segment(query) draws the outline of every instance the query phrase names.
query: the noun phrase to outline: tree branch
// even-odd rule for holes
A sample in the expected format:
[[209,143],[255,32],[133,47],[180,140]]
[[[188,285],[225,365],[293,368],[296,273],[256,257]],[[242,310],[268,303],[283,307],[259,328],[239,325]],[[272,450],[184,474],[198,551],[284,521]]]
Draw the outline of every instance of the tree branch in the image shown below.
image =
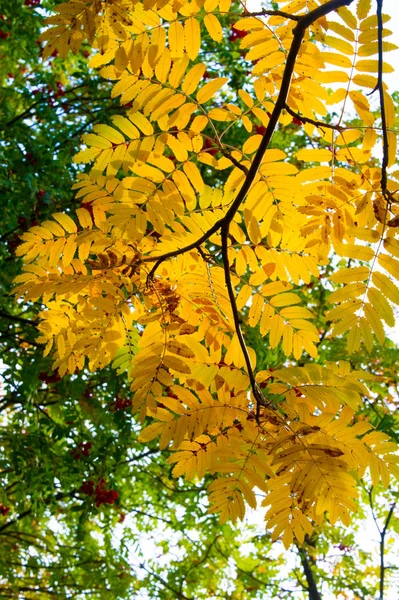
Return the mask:
[[387,189],[387,172],[389,147],[388,134],[386,120],[386,116],[383,81],[383,29],[382,10],[383,0],[377,0],[377,16],[378,38],[378,74],[377,87],[379,94],[381,114],[383,141],[383,155],[381,173],[381,187],[382,193],[386,200],[390,201],[390,195]]
[[308,594],[309,600],[323,600],[317,588],[316,582],[312,571],[311,566],[306,550],[303,548],[298,547],[298,551],[308,586]]
[[331,0],[324,5],[318,7],[306,15],[300,18],[294,30],[294,35],[288,55],[278,96],[263,138],[253,160],[245,180],[235,199],[222,220],[221,230],[222,242],[222,253],[225,278],[234,318],[235,328],[244,357],[253,393],[257,407],[257,417],[259,418],[260,406],[269,404],[257,384],[240,325],[240,320],[231,279],[230,268],[228,258],[228,238],[230,224],[246,195],[251,187],[273,135],[282,111],[286,106],[286,102],[297,57],[307,28],[315,21],[338,7],[351,4],[354,0]]
[[246,16],[244,17],[251,16],[278,16],[295,21],[299,21],[302,17],[302,15],[295,15],[279,10],[268,10],[264,9],[260,11],[250,12],[245,11],[244,15]]
[[396,501],[391,504],[383,529],[380,532],[380,571],[379,594],[379,600],[383,600],[384,596],[384,588],[385,572],[387,568],[385,565],[385,559],[384,555],[385,551],[385,540],[386,534],[388,530],[389,524],[393,514],[396,505]]
[[178,590],[175,589],[171,586],[161,577],[158,574],[151,571],[143,564],[145,563],[141,563],[139,566],[151,576],[155,578],[158,581],[167,589],[171,591],[175,596],[177,598],[180,600],[193,600],[193,599],[186,596]]
[[28,319],[14,315],[8,313],[2,310],[0,310],[0,316],[6,319],[24,324],[27,324],[35,326],[38,324],[38,323],[39,322]]
[[323,122],[315,120],[311,118],[303,116],[293,110],[285,103],[285,109],[292,117],[297,119],[305,123],[309,123],[321,129],[326,128],[336,130],[340,132],[345,129],[341,126]]
[[264,135],[241,187],[236,197],[223,217],[217,221],[214,225],[195,242],[177,250],[171,251],[160,256],[150,257],[144,257],[140,262],[155,262],[148,276],[149,279],[153,278],[158,267],[166,259],[178,256],[191,250],[197,249],[215,233],[221,229],[222,245],[222,255],[225,280],[232,309],[235,328],[241,349],[243,353],[253,394],[256,402],[257,412],[257,417],[259,417],[260,406],[270,406],[256,383],[255,376],[240,325],[240,318],[235,299],[235,294],[232,283],[228,255],[228,240],[230,224],[245,198],[253,183],[265,153],[272,138],[282,111],[286,106],[286,102],[297,57],[307,29],[318,19],[343,6],[351,4],[354,0],[330,0],[325,4],[300,17],[293,31],[293,40],[289,50],[278,96]]

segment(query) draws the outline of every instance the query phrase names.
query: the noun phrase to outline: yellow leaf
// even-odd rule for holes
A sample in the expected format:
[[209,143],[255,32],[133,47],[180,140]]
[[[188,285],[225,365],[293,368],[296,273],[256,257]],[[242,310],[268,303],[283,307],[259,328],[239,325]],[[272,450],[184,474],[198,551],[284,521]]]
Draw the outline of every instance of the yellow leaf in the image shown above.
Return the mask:
[[323,60],[327,63],[332,64],[336,66],[342,67],[349,70],[352,66],[352,60],[345,56],[337,53],[329,52],[322,52],[321,56]]
[[179,20],[175,20],[170,23],[168,31],[168,35],[169,45],[170,50],[172,59],[179,58],[183,57],[184,51],[184,29],[182,25]]
[[248,18],[243,18],[238,20],[234,25],[234,29],[248,31],[262,29],[264,29],[264,24],[260,18],[250,17],[246,17]]
[[176,340],[170,340],[167,345],[166,347],[168,351],[179,356],[185,357],[188,358],[195,358],[195,355],[190,348],[186,345]]
[[248,138],[244,143],[243,148],[243,152],[246,154],[251,154],[255,152],[258,148],[262,140],[262,136],[258,134],[257,134]]
[[357,20],[353,13],[345,6],[344,6],[337,9],[338,14],[350,29],[355,30],[356,30],[357,26]]
[[126,135],[131,139],[138,139],[140,136],[138,129],[134,126],[130,120],[120,115],[116,115],[111,117],[112,122]]
[[139,435],[138,440],[142,443],[148,442],[154,439],[160,435],[165,427],[164,423],[157,422],[149,425],[142,430]]
[[328,25],[329,29],[330,30],[336,33],[345,39],[349,41],[355,41],[355,36],[353,30],[345,26],[338,22],[332,21],[330,21]]
[[[380,254],[378,259],[381,266],[392,275],[395,279],[399,280],[399,261],[385,254]],[[384,245],[386,246],[386,242]]]
[[202,104],[210,100],[216,93],[229,79],[225,77],[221,77],[212,80],[203,86],[198,92],[196,96],[198,103]]
[[172,69],[171,69],[168,80],[170,84],[173,88],[177,88],[180,84],[180,83],[183,78],[190,60],[188,55],[184,54],[180,59],[174,60]]
[[245,219],[247,227],[248,235],[252,243],[256,245],[260,243],[262,239],[262,235],[260,230],[258,221],[248,209],[244,209],[244,216],[246,211],[248,211]]
[[352,268],[345,268],[338,271],[331,276],[330,275],[330,280],[336,283],[349,283],[361,281],[365,281],[369,276],[370,271],[369,267],[354,267]]
[[202,63],[198,63],[192,67],[188,72],[181,86],[182,91],[188,95],[192,94],[197,88],[199,83],[202,79],[206,69],[206,65]]
[[296,153],[296,159],[307,162],[330,162],[332,159],[332,154],[331,150],[323,149],[303,149]]
[[76,211],[80,225],[84,228],[92,228],[93,224],[92,219],[88,210],[84,208],[78,208]]
[[352,56],[354,51],[353,45],[346,41],[333,36],[327,35],[324,39],[324,43],[339,51]]
[[69,233],[76,233],[77,231],[77,227],[74,221],[67,215],[63,213],[56,213],[51,216]]
[[185,173],[193,187],[197,192],[202,193],[204,187],[204,183],[199,170],[197,166],[192,162],[186,162],[183,166],[184,173]]
[[[369,60],[366,59],[362,60],[358,60],[355,65],[356,70],[361,72],[372,73],[378,73],[378,60],[369,59]],[[394,68],[386,62],[383,62],[383,66],[382,71],[384,73],[390,73],[394,72]]]
[[160,59],[155,68],[155,74],[158,80],[162,83],[166,82],[170,71],[171,65],[171,54],[169,49],[165,48],[161,58]]
[[367,320],[378,340],[383,345],[385,338],[385,334],[383,326],[378,314],[374,307],[367,302],[364,307],[364,312]]
[[154,130],[153,131],[153,127],[149,121],[144,115],[139,112],[128,113],[129,118],[136,127],[145,135],[152,135]]
[[199,22],[193,17],[189,17],[186,21],[184,25],[184,35],[185,45],[188,56],[190,60],[194,60],[198,55],[200,48],[201,41],[200,28]]
[[330,320],[335,320],[342,319],[352,314],[359,309],[362,305],[362,300],[348,300],[350,301],[344,302],[337,307],[332,309],[326,313],[326,318]]
[[269,339],[271,348],[275,348],[280,341],[284,328],[284,322],[283,318],[279,315],[274,315],[271,320],[270,329]]
[[345,301],[350,299],[361,295],[366,292],[366,285],[361,282],[356,282],[349,284],[338,290],[337,290],[330,294],[329,298],[329,302],[333,303]]
[[379,290],[373,287],[370,287],[368,293],[368,299],[371,304],[388,326],[393,327],[395,324],[395,318],[394,313],[390,304]]
[[247,285],[244,285],[241,289],[236,299],[236,303],[238,310],[241,310],[247,303],[252,294],[252,290],[251,286]]
[[93,127],[93,131],[98,134],[103,138],[110,141],[112,145],[113,144],[121,144],[125,142],[125,138],[116,130],[108,125],[104,125],[100,124]]
[[372,278],[373,284],[392,302],[399,305],[399,289],[385,274],[375,271]]
[[217,42],[220,42],[223,38],[223,31],[219,21],[217,17],[213,14],[209,14],[211,13],[205,15],[204,19],[204,23],[207,30],[211,38]]
[[248,322],[251,327],[255,327],[259,321],[262,313],[264,302],[263,298],[257,294],[252,298],[252,302],[250,308],[248,318]]
[[163,360],[163,365],[168,368],[179,373],[184,373],[189,374],[192,372],[191,371],[188,365],[180,359],[174,356],[172,356],[166,355]]
[[371,0],[358,0],[358,1],[356,9],[357,17],[361,20],[363,20],[369,14],[371,7]]
[[96,148],[103,149],[110,148],[112,147],[112,143],[107,139],[98,135],[94,134],[83,134],[82,139],[83,143],[89,146]]

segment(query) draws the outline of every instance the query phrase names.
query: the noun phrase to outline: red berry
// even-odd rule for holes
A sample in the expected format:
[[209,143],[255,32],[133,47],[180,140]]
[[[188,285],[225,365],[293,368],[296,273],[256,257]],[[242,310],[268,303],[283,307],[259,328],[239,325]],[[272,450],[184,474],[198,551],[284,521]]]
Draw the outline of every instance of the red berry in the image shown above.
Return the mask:
[[91,479],[90,481],[84,481],[79,489],[82,493],[86,495],[91,496],[94,494],[94,483]]
[[265,126],[261,125],[255,125],[255,127],[256,133],[263,136],[265,134],[266,130]]
[[6,516],[11,509],[10,507],[7,507],[2,504],[0,504],[0,513],[2,516]]

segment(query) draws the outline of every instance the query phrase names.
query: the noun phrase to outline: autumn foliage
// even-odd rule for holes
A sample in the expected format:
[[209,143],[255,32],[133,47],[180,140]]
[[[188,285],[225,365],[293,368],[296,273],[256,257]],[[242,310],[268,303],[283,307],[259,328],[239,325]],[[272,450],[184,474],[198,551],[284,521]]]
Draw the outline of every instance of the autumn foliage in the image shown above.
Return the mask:
[[[397,447],[386,435],[355,415],[368,393],[369,373],[351,369],[350,354],[371,352],[375,342],[384,343],[386,327],[395,325],[394,306],[399,304],[398,171],[392,171],[396,155],[395,110],[382,75],[392,70],[383,55],[396,46],[387,40],[380,0],[375,14],[369,0],[310,0],[278,3],[279,9],[253,13],[232,7],[230,0],[143,0],[72,0],[58,6],[40,40],[46,42],[43,58],[77,52],[83,42],[92,44],[91,67],[113,83],[112,98],[120,98],[121,112],[82,136],[83,146],[74,161],[85,166],[73,187],[82,205],[75,213],[59,213],[24,233],[16,255],[24,257],[24,272],[16,278],[16,295],[26,302],[43,302],[38,338],[61,376],[87,367],[92,371],[111,364],[129,379],[132,396],[110,410],[134,409],[143,423],[142,443],[159,437],[161,448],[169,448],[174,477],[202,478],[209,473],[214,476],[209,488],[210,511],[220,513],[221,522],[244,517],[246,503],[256,508],[256,488],[265,492],[266,527],[288,547],[326,519],[349,525],[351,512],[356,511],[357,483],[365,476],[388,487],[390,477],[399,475]],[[200,52],[205,39],[222,46],[226,37],[238,44],[248,65],[248,76],[241,90],[229,87],[229,76],[208,77],[213,60]],[[283,369],[256,368],[259,359],[245,336],[254,328],[266,346],[285,354]],[[274,147],[274,132],[289,126],[304,129],[307,146],[293,152]],[[114,502],[119,495],[102,481],[82,483],[82,493],[93,497],[97,505]],[[318,347],[326,335],[342,339],[341,361],[319,364]],[[320,315],[308,291],[321,279],[329,300]],[[224,143],[234,131],[246,133],[244,143]],[[74,450],[74,458],[83,460],[91,448],[86,445]],[[325,119],[332,106],[334,119]],[[382,146],[381,162],[374,158]],[[379,109],[369,105],[376,97]]]

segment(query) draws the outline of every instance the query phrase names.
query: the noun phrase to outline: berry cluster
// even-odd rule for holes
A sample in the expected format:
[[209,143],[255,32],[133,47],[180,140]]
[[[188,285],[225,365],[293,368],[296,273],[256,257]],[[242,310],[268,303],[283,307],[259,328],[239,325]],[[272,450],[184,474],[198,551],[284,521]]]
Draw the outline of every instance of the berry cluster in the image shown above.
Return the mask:
[[121,398],[117,395],[115,398],[114,403],[110,405],[108,409],[110,412],[114,412],[128,409],[132,404],[132,400],[130,399],[125,399]]
[[11,509],[10,507],[7,507],[0,503],[0,515],[5,516],[6,516]]
[[81,486],[80,485],[79,491],[86,495],[91,496],[94,494],[94,483],[91,479],[90,481],[84,481]]
[[41,1],[42,0],[25,0],[24,4],[26,5],[24,6],[32,7],[39,6]]
[[71,454],[74,460],[79,460],[85,457],[89,456],[91,448],[92,448],[92,443],[90,442],[80,442],[76,448],[72,450],[70,454]]
[[115,501],[119,496],[118,492],[114,490],[105,490],[105,479],[102,478],[96,486],[92,480],[84,482],[83,483],[80,488],[80,491],[84,494],[90,496],[95,496],[94,499],[96,506],[98,507],[103,504],[114,504]]

